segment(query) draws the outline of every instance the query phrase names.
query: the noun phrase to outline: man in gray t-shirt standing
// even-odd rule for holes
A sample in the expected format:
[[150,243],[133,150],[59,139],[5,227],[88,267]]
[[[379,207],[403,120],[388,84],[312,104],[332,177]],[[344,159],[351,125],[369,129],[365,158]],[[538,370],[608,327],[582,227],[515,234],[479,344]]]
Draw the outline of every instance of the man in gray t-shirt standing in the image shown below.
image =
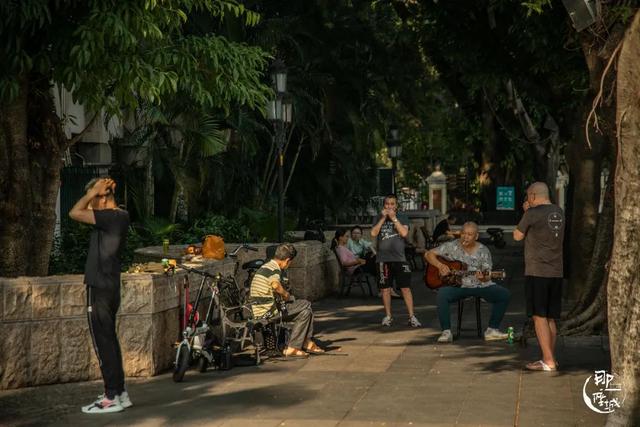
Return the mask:
[[384,198],[384,203],[380,218],[374,223],[371,232],[371,236],[377,239],[377,260],[379,267],[379,286],[381,290],[383,303],[386,314],[382,321],[382,326],[391,326],[393,320],[391,314],[391,287],[393,280],[401,290],[409,315],[409,326],[420,328],[421,324],[415,316],[413,309],[413,301],[411,289],[411,270],[405,256],[405,239],[409,232],[409,221],[406,215],[397,213],[398,204],[396,195],[389,195]]
[[562,280],[563,274],[563,242],[565,221],[562,209],[550,201],[548,186],[542,182],[535,182],[527,190],[527,199],[523,205],[525,213],[513,233],[514,240],[525,240],[525,291],[527,307],[527,315],[533,318],[536,333],[542,352],[542,359],[525,365],[528,370],[552,371],[558,369],[554,354],[557,332],[555,320],[561,317]]

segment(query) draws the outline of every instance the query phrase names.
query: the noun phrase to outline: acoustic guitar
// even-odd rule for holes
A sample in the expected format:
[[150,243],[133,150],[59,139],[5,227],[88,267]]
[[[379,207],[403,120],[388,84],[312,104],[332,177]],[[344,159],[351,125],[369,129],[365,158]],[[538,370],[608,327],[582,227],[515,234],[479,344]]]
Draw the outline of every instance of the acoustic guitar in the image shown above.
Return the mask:
[[[477,271],[468,271],[468,268],[466,264],[459,261],[451,261],[437,255],[438,260],[448,266],[451,271],[451,273],[445,276],[441,276],[439,270],[434,266],[428,263],[425,273],[424,280],[427,287],[431,289],[437,289],[444,286],[461,286],[463,277],[475,275]],[[503,280],[506,276],[504,270],[497,270],[493,271],[487,272],[484,274],[494,280]]]

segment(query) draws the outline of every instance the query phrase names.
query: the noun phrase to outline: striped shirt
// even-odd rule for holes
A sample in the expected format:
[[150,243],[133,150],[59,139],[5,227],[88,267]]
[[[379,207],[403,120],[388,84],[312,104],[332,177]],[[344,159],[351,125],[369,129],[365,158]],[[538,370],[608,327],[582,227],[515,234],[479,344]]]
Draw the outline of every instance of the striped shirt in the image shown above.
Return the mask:
[[252,304],[252,310],[255,317],[261,317],[271,310],[275,310],[275,299],[272,284],[281,282],[281,277],[282,271],[275,260],[271,260],[256,271],[251,283],[250,292],[250,298],[258,302]]

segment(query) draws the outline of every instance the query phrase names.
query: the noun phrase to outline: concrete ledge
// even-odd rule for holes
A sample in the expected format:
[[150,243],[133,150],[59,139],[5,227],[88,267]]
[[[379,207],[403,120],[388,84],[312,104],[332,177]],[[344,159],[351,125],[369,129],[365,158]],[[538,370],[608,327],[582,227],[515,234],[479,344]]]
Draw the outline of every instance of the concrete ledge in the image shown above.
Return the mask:
[[[313,301],[324,296],[338,291],[339,270],[336,258],[329,248],[330,240],[326,244],[316,241],[302,241],[294,243],[298,254],[291,265],[289,271],[290,284],[296,296]],[[227,275],[233,274],[235,269],[235,276],[239,283],[243,283],[248,275],[241,268],[242,264],[250,260],[266,258],[266,248],[275,243],[250,244],[259,250],[257,252],[240,250],[237,260],[238,266],[236,270],[236,261],[227,257],[222,260],[200,260],[194,264],[213,269]],[[170,245],[168,254],[163,254],[161,246],[142,248],[135,251],[135,261],[140,262],[159,261],[164,258],[173,258],[185,263],[184,250],[187,245]],[[228,254],[238,247],[239,243],[225,243],[225,249]]]
[[[86,291],[82,275],[66,275],[62,276],[0,278],[0,389],[10,389],[37,385],[97,379],[101,377],[97,360],[94,354],[86,316]],[[180,338],[179,325],[183,277],[186,273],[180,270],[171,276],[160,274],[121,274],[121,303],[117,326],[127,376],[153,376],[172,367],[174,356],[173,344]],[[315,300],[338,290],[338,266],[335,257],[327,247],[319,242],[300,242],[295,244],[299,254],[290,267],[289,274],[291,287],[297,297]],[[200,268],[211,273],[234,274],[236,263],[229,258],[219,261],[206,261],[193,263],[194,268]],[[136,251],[140,260],[158,260],[163,258],[161,246]],[[240,264],[253,259],[264,258],[267,244],[260,244],[258,252],[241,253],[238,258]],[[184,247],[172,245],[170,256],[178,257]],[[193,274],[190,278],[191,289],[195,290],[201,279]],[[236,278],[241,284],[246,278],[246,273],[238,269]],[[238,245],[228,244],[228,252]],[[191,299],[197,294],[192,290]]]

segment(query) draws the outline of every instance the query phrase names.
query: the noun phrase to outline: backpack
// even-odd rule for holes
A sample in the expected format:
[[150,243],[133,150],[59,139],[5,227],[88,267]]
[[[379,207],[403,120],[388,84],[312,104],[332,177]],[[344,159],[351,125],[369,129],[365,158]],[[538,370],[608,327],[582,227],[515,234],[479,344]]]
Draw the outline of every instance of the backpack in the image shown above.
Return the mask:
[[213,259],[220,260],[224,259],[225,255],[225,250],[224,241],[221,236],[213,235],[207,235],[204,239],[202,247],[202,254],[203,258]]

